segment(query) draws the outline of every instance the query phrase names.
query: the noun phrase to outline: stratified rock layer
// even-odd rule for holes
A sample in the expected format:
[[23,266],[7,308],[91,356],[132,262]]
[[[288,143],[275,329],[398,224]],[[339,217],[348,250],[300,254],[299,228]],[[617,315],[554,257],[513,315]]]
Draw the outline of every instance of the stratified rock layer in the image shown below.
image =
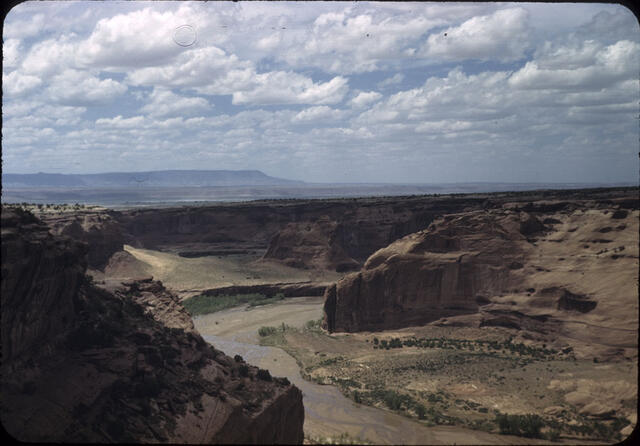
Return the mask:
[[207,344],[196,332],[176,298],[157,282],[151,280],[131,281],[112,292],[94,287],[84,275],[86,246],[64,237],[54,236],[30,214],[2,209],[2,404],[0,414],[3,426],[16,440],[34,442],[145,442],[200,443],[228,442],[273,444],[302,442],[304,414],[301,392],[284,378],[271,377],[268,372],[246,364],[240,357],[231,358]]
[[517,267],[524,259],[528,248],[525,236],[545,227],[530,214],[506,211],[478,211],[455,215],[449,215],[431,224],[428,229],[407,236],[376,252],[369,258],[360,272],[348,275],[336,284],[328,288],[325,294],[325,327],[330,331],[355,331],[388,329],[427,323],[448,316],[477,312],[479,301],[517,283],[519,279]]

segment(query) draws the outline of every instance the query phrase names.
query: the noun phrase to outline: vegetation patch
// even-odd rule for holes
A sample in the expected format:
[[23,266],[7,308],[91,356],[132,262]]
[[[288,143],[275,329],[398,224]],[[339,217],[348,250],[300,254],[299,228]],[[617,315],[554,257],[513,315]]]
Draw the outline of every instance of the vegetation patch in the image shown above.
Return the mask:
[[251,293],[249,294],[225,295],[216,296],[198,295],[185,299],[182,303],[186,310],[193,316],[214,313],[229,308],[245,305],[252,307],[278,302],[286,297],[281,292],[270,297],[260,293]]

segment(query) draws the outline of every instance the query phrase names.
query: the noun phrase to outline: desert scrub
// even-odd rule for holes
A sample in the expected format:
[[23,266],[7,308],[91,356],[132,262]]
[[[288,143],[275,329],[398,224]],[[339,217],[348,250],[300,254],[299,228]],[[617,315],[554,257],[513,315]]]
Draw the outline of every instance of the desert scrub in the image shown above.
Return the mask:
[[417,338],[413,336],[405,339],[396,338],[384,339],[373,338],[373,349],[388,349],[408,347],[453,350],[463,350],[494,355],[501,353],[503,355],[508,352],[519,357],[528,357],[541,360],[570,359],[573,357],[572,348],[566,348],[561,351],[553,349],[547,349],[545,344],[541,347],[526,345],[522,343],[515,343],[510,339],[501,342],[497,341],[481,340],[473,340],[446,338],[442,337],[438,338]]
[[496,417],[496,423],[497,423],[501,434],[505,434],[521,436],[532,438],[542,438],[541,430],[545,425],[544,420],[539,416],[535,414],[518,415],[502,414],[498,414]]
[[373,443],[365,439],[358,437],[353,437],[347,433],[343,433],[338,436],[332,437],[310,436],[305,434],[305,443],[312,444],[326,444],[331,445],[354,444],[363,444],[367,445]]
[[277,330],[277,328],[272,326],[263,326],[258,329],[258,333],[260,337],[266,337],[275,334]]
[[250,300],[248,303],[250,308],[253,307],[270,304],[285,299],[284,293],[278,293],[271,297],[267,296],[261,295],[258,295],[263,297]]
[[319,320],[310,320],[305,323],[304,328],[305,330],[310,331],[321,331],[322,319],[317,319]]
[[225,295],[215,296],[201,295],[195,296],[185,299],[182,303],[185,308],[192,316],[212,313],[229,308],[247,304],[252,307],[263,305],[284,299],[284,295],[279,293],[272,297],[259,293],[251,293],[249,294]]
[[260,337],[259,344],[263,346],[275,346],[283,348],[287,351],[285,347],[286,345],[285,332],[288,330],[296,330],[291,327],[283,323],[279,326],[263,326],[258,329],[258,333]]

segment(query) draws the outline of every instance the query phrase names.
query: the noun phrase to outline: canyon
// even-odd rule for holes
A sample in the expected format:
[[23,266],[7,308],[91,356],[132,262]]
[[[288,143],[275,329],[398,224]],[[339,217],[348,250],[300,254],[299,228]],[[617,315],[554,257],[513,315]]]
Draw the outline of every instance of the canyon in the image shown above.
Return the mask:
[[[236,442],[301,443],[305,413],[301,391],[287,380],[246,363],[240,355],[232,358],[207,343],[198,332],[216,332],[201,325],[197,330],[182,303],[193,296],[213,300],[229,295],[257,294],[287,298],[322,296],[323,332],[286,332],[281,346],[309,370],[302,376],[338,386],[346,397],[361,401],[357,388],[342,384],[360,379],[362,363],[389,381],[403,382],[391,366],[371,363],[373,357],[386,358],[388,351],[367,352],[380,337],[386,343],[398,336],[415,348],[411,336],[457,336],[464,332],[477,342],[493,335],[511,347],[516,340],[529,346],[571,352],[557,358],[557,370],[571,357],[583,364],[586,383],[594,380],[592,364],[637,364],[638,188],[597,189],[310,200],[277,200],[175,207],[118,209],[32,207],[33,215],[17,206],[2,206],[2,260],[3,424],[14,437],[26,440],[172,442]],[[583,416],[607,421],[613,412],[633,420],[626,393],[624,407],[585,391],[568,397]],[[420,402],[419,377],[404,373],[412,379],[401,391]],[[552,392],[561,392],[564,381],[555,376],[548,384]],[[320,351],[337,361],[323,366],[317,355]],[[415,409],[398,407],[404,416],[417,417]],[[555,400],[555,406],[527,406],[538,412],[564,404]],[[521,403],[504,407],[517,411],[528,405]],[[384,408],[373,399],[366,404]]]

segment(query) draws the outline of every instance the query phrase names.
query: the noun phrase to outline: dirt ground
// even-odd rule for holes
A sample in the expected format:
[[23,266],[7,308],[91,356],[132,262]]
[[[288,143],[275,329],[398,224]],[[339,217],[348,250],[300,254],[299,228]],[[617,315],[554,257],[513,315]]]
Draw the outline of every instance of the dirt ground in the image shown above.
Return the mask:
[[[173,253],[134,248],[126,244],[124,250],[133,256],[137,262],[136,269],[141,269],[158,280],[162,281],[165,286],[175,292],[183,298],[194,295],[203,290],[234,285],[252,285],[287,282],[320,281],[318,282],[337,280],[343,274],[328,272],[321,272],[291,268],[277,262],[261,260],[260,255],[240,255],[208,256],[193,258],[185,258]],[[133,269],[134,265],[128,265],[128,269]]]

